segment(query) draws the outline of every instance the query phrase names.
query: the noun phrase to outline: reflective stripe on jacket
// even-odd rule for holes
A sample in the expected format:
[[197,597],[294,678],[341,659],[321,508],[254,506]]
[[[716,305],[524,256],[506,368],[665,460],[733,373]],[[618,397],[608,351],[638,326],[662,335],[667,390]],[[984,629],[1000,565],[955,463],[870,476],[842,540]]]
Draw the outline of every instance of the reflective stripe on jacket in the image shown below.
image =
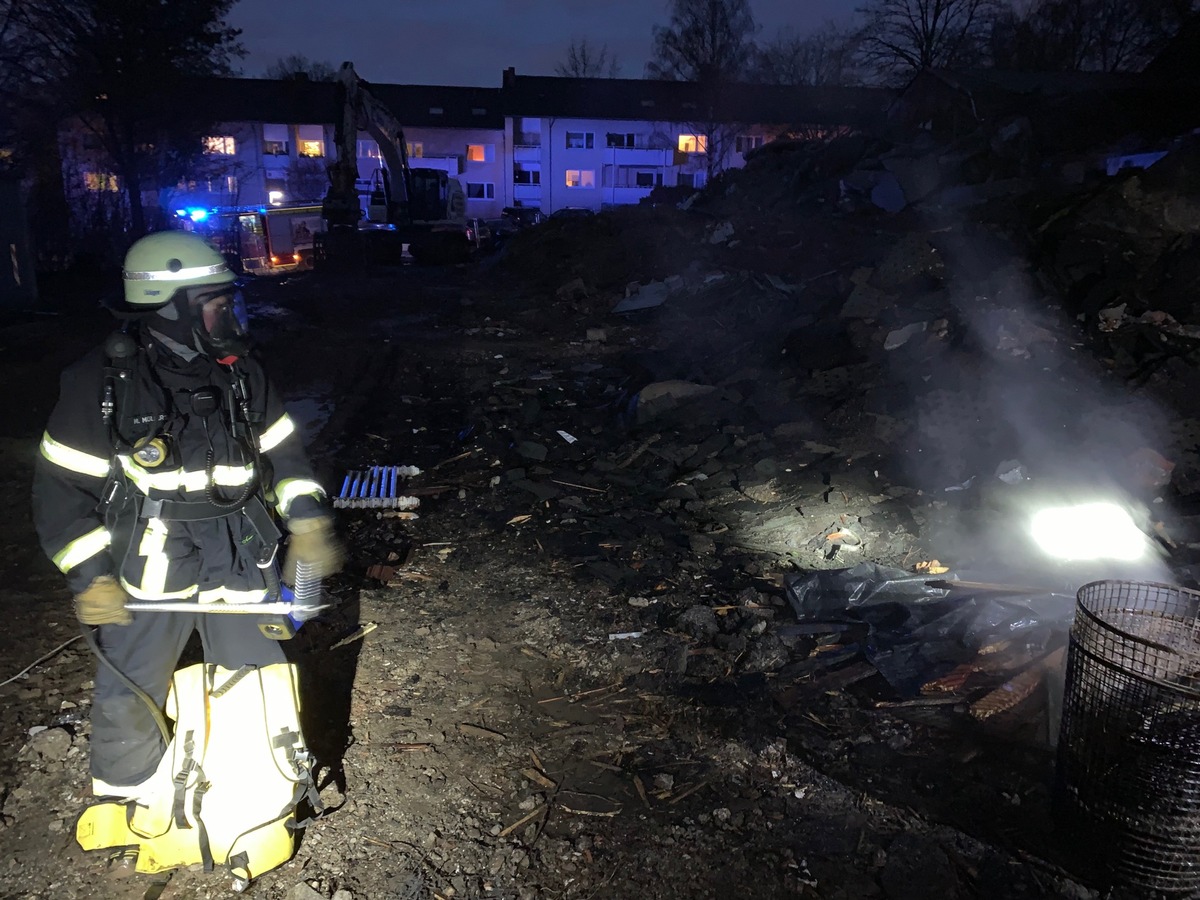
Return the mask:
[[[254,558],[255,535],[243,513],[199,521],[133,520],[133,504],[104,506],[101,493],[117,479],[133,494],[156,500],[205,501],[212,482],[218,500],[232,501],[261,476],[265,493],[281,516],[301,518],[323,514],[323,491],[313,477],[297,428],[259,365],[252,359],[237,363],[246,374],[254,430],[258,434],[264,472],[257,472],[253,458],[231,434],[227,406],[229,372],[204,356],[187,361],[148,340],[129,374],[127,390],[119,391],[117,418],[128,442],[168,433],[171,450],[166,461],[155,469],[141,466],[129,451],[114,453],[109,431],[100,414],[107,360],[99,349],[68,368],[62,375],[60,394],[41,443],[34,483],[34,520],[45,552],[65,575],[72,592],[78,593],[100,575],[118,576],[130,594],[140,599],[197,598],[204,601],[248,602],[262,598],[266,584]],[[221,409],[203,418],[190,409],[191,391],[212,386],[221,393]],[[124,560],[113,560],[114,551],[128,545]]]

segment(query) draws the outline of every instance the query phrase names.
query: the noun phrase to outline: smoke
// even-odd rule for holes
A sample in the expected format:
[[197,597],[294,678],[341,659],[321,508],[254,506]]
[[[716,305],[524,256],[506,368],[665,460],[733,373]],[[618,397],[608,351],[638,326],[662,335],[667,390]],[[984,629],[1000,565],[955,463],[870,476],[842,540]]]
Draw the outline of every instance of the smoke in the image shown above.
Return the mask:
[[[1111,503],[1128,510],[1139,525],[1148,526],[1156,496],[1153,461],[1169,439],[1167,419],[1155,402],[1106,369],[1089,349],[1079,323],[1069,319],[1054,298],[1043,291],[1022,251],[996,231],[972,224],[956,224],[930,235],[944,268],[946,297],[953,314],[945,342],[926,342],[927,358],[898,355],[891,360],[895,374],[910,386],[919,386],[913,398],[916,425],[908,451],[910,474],[924,490],[944,497],[946,515],[935,533],[956,555],[972,564],[1014,574],[1026,569],[1049,575],[1029,537],[1029,522],[1039,509],[1089,503]],[[1116,570],[1129,576],[1163,578],[1168,574],[1160,558],[1149,552],[1137,565]],[[1092,580],[1114,570],[1091,562],[1068,574]]]

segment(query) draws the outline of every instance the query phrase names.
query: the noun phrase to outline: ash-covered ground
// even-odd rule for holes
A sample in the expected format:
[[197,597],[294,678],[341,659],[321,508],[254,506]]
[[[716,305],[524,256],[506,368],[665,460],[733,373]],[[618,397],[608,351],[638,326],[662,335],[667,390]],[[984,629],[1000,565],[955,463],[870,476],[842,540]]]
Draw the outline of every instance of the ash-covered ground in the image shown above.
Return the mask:
[[[421,500],[415,516],[368,508],[337,511],[352,561],[328,586],[339,607],[290,643],[303,673],[306,735],[319,758],[327,813],[308,828],[294,860],[250,887],[257,898],[989,897],[1096,897],[1104,886],[1052,815],[1056,705],[1075,588],[1113,575],[1192,583],[1193,504],[1200,468],[1191,255],[1198,227],[1193,152],[1184,148],[1145,173],[1040,184],[962,204],[939,195],[889,214],[845,188],[847,171],[885,148],[778,148],[689,202],[541,225],[465,267],[376,267],[354,275],[311,274],[247,286],[262,355],[302,421],[323,480],[335,494],[347,472],[381,464],[419,467],[404,487]],[[74,845],[73,821],[87,801],[88,704],[94,663],[79,642],[10,679],[77,631],[60,578],[36,547],[27,509],[32,462],[63,364],[102,340],[110,324],[92,301],[113,284],[45,285],[53,315],[11,319],[0,333],[11,410],[1,448],[12,515],[4,521],[3,748],[0,752],[0,897],[203,897],[227,894],[229,878],[184,870],[165,881],[125,875]],[[1137,513],[1154,546],[1138,567],[1055,566],[1027,536],[1031,508],[1079,495],[1119,500]],[[862,582],[912,585],[911,603],[852,603],[831,571],[855,568]]]

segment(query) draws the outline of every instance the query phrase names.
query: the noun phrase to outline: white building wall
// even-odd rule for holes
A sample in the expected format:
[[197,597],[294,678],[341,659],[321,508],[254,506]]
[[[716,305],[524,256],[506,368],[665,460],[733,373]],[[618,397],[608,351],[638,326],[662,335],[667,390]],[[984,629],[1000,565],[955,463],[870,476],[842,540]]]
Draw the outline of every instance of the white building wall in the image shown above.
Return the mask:
[[504,129],[486,129],[415,127],[404,129],[409,145],[419,145],[422,155],[410,158],[410,166],[441,169],[458,178],[467,194],[467,217],[492,218],[499,216],[502,208],[506,205],[505,194],[510,146]]
[[[548,213],[566,207],[584,207],[597,211],[609,206],[639,203],[658,185],[675,186],[690,180],[696,188],[703,185],[709,166],[708,153],[678,153],[680,136],[702,133],[702,126],[647,120],[617,120],[574,118],[508,118],[506,129],[513,134],[513,151],[509,166],[513,175],[513,201],[519,205],[538,207]],[[536,165],[540,173],[540,186],[516,184],[517,170]],[[732,152],[732,143],[718,170],[744,165],[744,154]],[[765,134],[757,125],[744,128],[745,134]],[[616,146],[609,147],[609,134],[617,136]],[[535,133],[540,141],[533,143]]]

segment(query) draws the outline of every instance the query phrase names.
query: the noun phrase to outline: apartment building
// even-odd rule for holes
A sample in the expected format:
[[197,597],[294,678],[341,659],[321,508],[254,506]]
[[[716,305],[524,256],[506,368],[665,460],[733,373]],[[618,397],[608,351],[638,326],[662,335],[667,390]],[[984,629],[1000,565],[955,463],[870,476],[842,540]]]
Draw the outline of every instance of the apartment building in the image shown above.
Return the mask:
[[[411,165],[445,170],[464,185],[469,216],[496,217],[507,206],[536,207],[548,213],[566,207],[604,208],[640,202],[659,186],[702,187],[716,172],[743,164],[746,152],[795,129],[863,127],[881,119],[891,92],[869,89],[703,84],[632,79],[600,79],[521,76],[510,68],[503,73],[501,88],[371,84],[366,87],[403,128]],[[213,125],[203,139],[204,157],[176,186],[144,193],[144,205],[169,211],[320,202],[328,185],[326,168],[337,156],[335,124],[341,116],[337,84],[302,80],[212,79],[196,91]],[[84,198],[116,194],[117,181],[79,129],[67,129],[63,141],[65,182]],[[363,131],[353,143],[364,198],[383,163],[377,134]]]

